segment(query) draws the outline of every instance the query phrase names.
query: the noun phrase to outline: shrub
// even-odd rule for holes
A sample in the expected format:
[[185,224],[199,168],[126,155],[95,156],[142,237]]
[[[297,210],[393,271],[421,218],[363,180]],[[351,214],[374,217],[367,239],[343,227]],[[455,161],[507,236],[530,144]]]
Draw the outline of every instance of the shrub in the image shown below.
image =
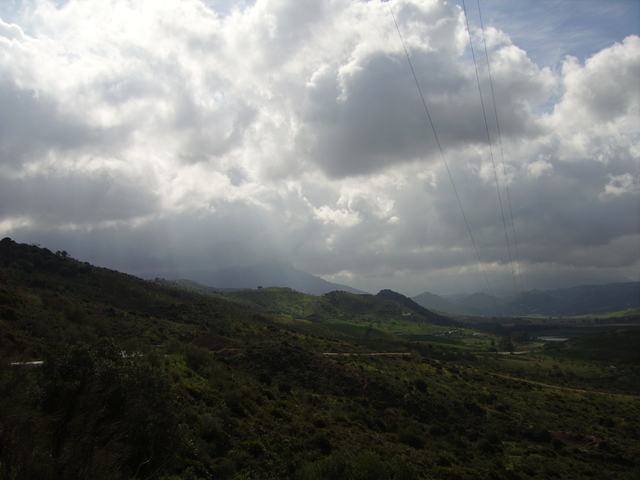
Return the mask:
[[424,437],[421,432],[417,429],[413,428],[408,428],[401,430],[398,434],[398,440],[402,443],[416,449],[421,449],[425,447],[426,441]]
[[551,442],[551,446],[552,446],[554,450],[558,451],[562,449],[564,447],[564,443],[559,439],[560,438],[554,437]]
[[17,319],[17,314],[15,310],[13,308],[9,307],[0,307],[0,318],[12,321]]
[[326,479],[339,480],[411,480],[419,478],[411,466],[400,457],[395,457],[389,460],[384,460],[372,452],[366,451],[356,454],[352,454],[341,452],[335,452],[321,460],[304,466],[297,477],[301,480],[322,480]]
[[267,386],[270,386],[272,382],[272,380],[270,376],[268,374],[264,373],[260,373],[258,376],[258,381],[263,384]]
[[479,442],[477,446],[478,450],[484,454],[491,454],[496,452],[496,447],[488,442],[488,441],[484,439]]
[[79,323],[83,321],[86,317],[87,313],[82,307],[73,305],[69,305],[64,308],[63,313],[64,317],[69,321],[75,323]]
[[222,458],[216,462],[212,468],[212,473],[214,474],[214,478],[222,478],[220,479],[228,478],[232,476],[236,473],[236,466],[234,462],[228,459]]
[[182,344],[181,352],[185,357],[187,364],[192,370],[197,371],[203,366],[208,364],[212,362],[211,355],[209,351],[191,344]]
[[241,446],[243,450],[244,450],[251,455],[255,457],[259,456],[266,452],[266,450],[262,442],[258,440],[249,440],[242,442]]
[[428,385],[427,384],[424,380],[420,379],[416,379],[414,382],[415,389],[423,393],[425,393],[427,390]]
[[333,447],[332,443],[325,433],[318,432],[312,436],[309,440],[310,445],[320,450],[323,455],[329,455],[333,451]]
[[79,344],[73,346],[59,345],[45,353],[40,382],[40,409],[50,419],[45,433],[49,438],[50,451],[46,458],[54,465],[60,478],[116,478],[123,476],[149,477],[167,469],[182,442],[169,386],[159,369],[142,360],[123,359],[114,342],[104,339],[94,346]]
[[501,442],[499,436],[495,433],[490,433],[485,436],[485,437],[488,442],[492,445],[499,445]]
[[429,434],[433,436],[442,436],[447,434],[448,432],[448,427],[443,425],[437,424],[436,424],[429,427]]
[[62,266],[58,271],[58,273],[62,276],[67,277],[71,277],[72,275],[72,270],[67,266]]
[[290,393],[292,388],[290,384],[286,382],[279,382],[278,385],[278,389],[281,393],[285,394],[289,394]]

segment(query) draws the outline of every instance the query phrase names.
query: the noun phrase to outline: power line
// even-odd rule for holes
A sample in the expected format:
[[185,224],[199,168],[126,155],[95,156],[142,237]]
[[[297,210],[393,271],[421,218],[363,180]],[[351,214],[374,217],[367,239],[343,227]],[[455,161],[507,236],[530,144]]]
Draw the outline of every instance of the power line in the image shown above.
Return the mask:
[[[477,0],[479,18],[487,62],[487,69],[493,103],[497,131],[503,168],[503,174],[505,178],[505,184],[513,237],[514,247],[516,255],[517,269],[520,282],[521,301],[523,312],[526,313],[526,308],[524,296],[524,286],[522,277],[516,232],[508,181],[506,181],[507,176],[505,159],[501,137],[501,133],[499,123],[491,72],[489,55],[483,23],[480,5],[480,0]],[[517,297],[517,287],[516,289],[516,299]]]
[[[480,100],[488,143],[493,169],[496,188],[503,226],[509,259],[509,264],[511,268],[518,310],[522,313],[518,296],[518,292],[510,245],[507,229],[505,216],[495,161],[487,118],[477,64],[469,22],[465,1],[462,0],[463,7],[473,61]],[[494,107],[495,105],[495,97],[494,99]]]
[[437,134],[428,108],[407,49],[391,5],[391,0],[388,0],[387,3],[406,56],[409,65],[426,113],[440,153],[460,209],[468,232],[477,256],[480,267],[488,287],[490,294],[494,301],[497,313],[499,314],[499,309],[496,298],[494,295],[483,264],[466,215],[452,175]]

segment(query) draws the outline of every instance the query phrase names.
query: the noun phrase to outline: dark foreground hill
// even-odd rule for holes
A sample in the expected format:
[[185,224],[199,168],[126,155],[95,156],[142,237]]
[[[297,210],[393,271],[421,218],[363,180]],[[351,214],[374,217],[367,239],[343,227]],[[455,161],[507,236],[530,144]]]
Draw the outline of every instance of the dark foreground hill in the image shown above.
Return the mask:
[[[332,330],[326,320],[249,306],[259,296],[240,302],[215,294],[194,292],[161,282],[151,282],[77,261],[62,253],[4,240],[0,241],[0,479],[162,479],[166,480],[225,479],[536,479],[637,478],[640,447],[637,363],[615,363],[622,350],[637,351],[637,340],[620,332],[601,340],[521,355],[500,355],[472,345],[403,341],[375,329],[374,324]],[[346,293],[336,293],[330,305],[354,316],[367,315],[375,304],[380,322],[393,321],[394,310],[406,314],[411,305],[383,297],[371,303]],[[284,309],[305,311],[296,301],[313,298],[282,289],[274,291]],[[598,358],[574,356],[584,349],[599,349],[598,344],[606,346]],[[607,348],[620,344],[613,364]]]

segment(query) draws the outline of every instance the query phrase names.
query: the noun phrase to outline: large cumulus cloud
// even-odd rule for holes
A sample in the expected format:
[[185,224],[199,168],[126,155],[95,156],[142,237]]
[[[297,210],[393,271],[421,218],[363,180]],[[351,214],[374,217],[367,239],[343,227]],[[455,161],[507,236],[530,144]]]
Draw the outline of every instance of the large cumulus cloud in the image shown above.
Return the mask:
[[[206,270],[276,258],[287,259],[307,271],[368,290],[389,287],[407,292],[484,288],[477,257],[386,2],[345,0],[217,2],[194,0],[71,2],[57,4],[43,0],[25,5],[0,26],[0,235],[66,250],[83,259],[145,276],[188,276],[204,278]],[[570,281],[623,278],[638,270],[640,123],[640,38],[632,35],[584,60],[567,56],[559,69],[537,64],[501,30],[486,28],[492,86],[484,53],[477,56],[482,93],[495,91],[498,125],[489,96],[484,97],[492,146],[489,150],[463,11],[444,0],[396,0],[391,4],[486,272],[496,284],[511,284],[507,237],[514,258],[513,220],[518,243],[519,268],[532,286],[544,286],[543,278]],[[496,187],[500,193],[507,217],[503,225]],[[480,45],[480,31],[471,32]]]

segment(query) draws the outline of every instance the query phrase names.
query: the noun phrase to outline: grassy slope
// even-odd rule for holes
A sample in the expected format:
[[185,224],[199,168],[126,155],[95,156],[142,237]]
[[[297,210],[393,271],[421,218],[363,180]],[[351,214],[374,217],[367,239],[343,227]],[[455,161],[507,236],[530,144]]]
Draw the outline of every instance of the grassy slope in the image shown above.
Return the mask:
[[[523,356],[478,355],[476,347],[402,340],[372,327],[397,320],[407,308],[388,299],[339,293],[323,297],[311,297],[280,289],[236,293],[244,304],[158,284],[88,265],[32,246],[0,243],[0,343],[3,361],[0,377],[0,471],[27,478],[170,478],[258,478],[397,478],[637,478],[640,447],[640,409],[636,389],[637,368],[625,364],[613,371],[603,360],[624,360],[623,352],[637,352],[637,339],[575,342],[554,350]],[[128,425],[147,425],[149,430],[166,434],[130,442]],[[131,386],[155,376],[160,401],[151,402],[148,394]],[[43,370],[8,367],[7,360],[46,359]],[[147,355],[121,359],[103,345],[108,336],[121,348]],[[46,392],[54,392],[65,404],[47,402]],[[385,352],[408,352],[405,357],[366,354]],[[326,357],[325,352],[358,353],[350,356]],[[580,352],[601,351],[596,361]],[[90,452],[77,448],[90,442],[96,445]],[[155,438],[172,438],[172,443],[153,442]]]

